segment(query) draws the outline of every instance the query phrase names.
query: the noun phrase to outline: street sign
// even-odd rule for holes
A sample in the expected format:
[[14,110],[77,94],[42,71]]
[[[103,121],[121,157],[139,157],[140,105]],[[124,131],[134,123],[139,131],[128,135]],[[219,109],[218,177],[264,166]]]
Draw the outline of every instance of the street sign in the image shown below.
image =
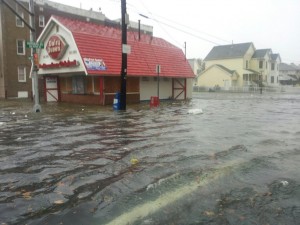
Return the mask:
[[26,44],[27,49],[28,48],[43,49],[44,47],[44,43],[42,42],[35,42],[27,41]]

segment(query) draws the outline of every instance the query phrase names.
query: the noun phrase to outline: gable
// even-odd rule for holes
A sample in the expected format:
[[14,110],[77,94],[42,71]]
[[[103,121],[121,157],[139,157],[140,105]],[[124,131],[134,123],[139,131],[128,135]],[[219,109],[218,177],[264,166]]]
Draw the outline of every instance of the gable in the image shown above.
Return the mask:
[[[39,54],[39,75],[49,74],[70,73],[82,73],[86,74],[86,70],[83,64],[82,59],[72,34],[69,30],[57,21],[51,19],[37,41],[44,43],[44,49],[37,49],[37,53]],[[53,56],[57,55],[57,57]]]
[[230,77],[236,76],[237,75],[235,71],[229,69],[224,66],[217,64],[210,66],[209,68],[202,72],[200,76],[203,74],[208,73],[220,73]]
[[257,49],[252,57],[254,59],[269,59],[271,58],[272,50],[270,49],[258,49],[258,51]]

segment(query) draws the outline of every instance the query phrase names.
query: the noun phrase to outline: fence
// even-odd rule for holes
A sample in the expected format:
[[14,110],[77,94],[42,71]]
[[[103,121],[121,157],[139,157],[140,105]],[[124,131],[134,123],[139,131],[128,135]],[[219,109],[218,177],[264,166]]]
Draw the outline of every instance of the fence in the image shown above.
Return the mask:
[[211,87],[197,86],[193,86],[193,92],[227,92],[246,93],[248,92],[253,93],[257,92],[259,93],[260,91],[265,92],[278,92],[295,93],[299,93],[300,95],[300,87],[298,86],[280,86],[274,87],[270,86],[262,87],[262,88],[255,86],[235,87],[229,87],[225,89],[220,87]]

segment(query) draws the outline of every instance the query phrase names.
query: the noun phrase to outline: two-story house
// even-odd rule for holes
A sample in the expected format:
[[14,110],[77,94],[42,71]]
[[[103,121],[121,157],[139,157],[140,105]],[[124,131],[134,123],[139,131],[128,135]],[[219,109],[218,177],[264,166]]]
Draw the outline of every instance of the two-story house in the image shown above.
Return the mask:
[[252,42],[247,43],[233,44],[228,45],[216,46],[211,50],[204,60],[207,69],[201,73],[197,82],[197,86],[205,87],[210,89],[218,87],[224,90],[241,90],[253,87],[257,87],[262,84],[267,85],[277,82],[278,78],[278,65],[281,60],[279,54],[273,54],[271,49],[261,49],[257,50]]
[[205,61],[206,69],[201,74],[198,79],[197,86],[203,86],[208,88],[212,88],[219,87],[226,90],[242,87],[246,85],[250,85],[252,81],[259,79],[257,71],[251,70],[250,66],[252,57],[255,52],[255,48],[252,42],[248,42],[250,43],[232,44],[228,45],[216,46],[211,50],[204,60]]

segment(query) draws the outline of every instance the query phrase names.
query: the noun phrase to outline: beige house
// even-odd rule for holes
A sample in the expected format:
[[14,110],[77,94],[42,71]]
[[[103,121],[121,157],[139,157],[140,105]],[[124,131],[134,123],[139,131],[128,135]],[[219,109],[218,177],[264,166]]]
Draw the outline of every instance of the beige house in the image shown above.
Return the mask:
[[215,46],[209,53],[204,60],[206,68],[200,75],[197,82],[197,86],[206,88],[207,89],[214,89],[219,88],[223,90],[242,90],[252,88],[256,88],[261,84],[267,85],[272,81],[278,83],[278,64],[281,62],[279,54],[272,54],[271,49],[256,50],[253,43],[249,42],[249,43],[234,44],[219,46]]

